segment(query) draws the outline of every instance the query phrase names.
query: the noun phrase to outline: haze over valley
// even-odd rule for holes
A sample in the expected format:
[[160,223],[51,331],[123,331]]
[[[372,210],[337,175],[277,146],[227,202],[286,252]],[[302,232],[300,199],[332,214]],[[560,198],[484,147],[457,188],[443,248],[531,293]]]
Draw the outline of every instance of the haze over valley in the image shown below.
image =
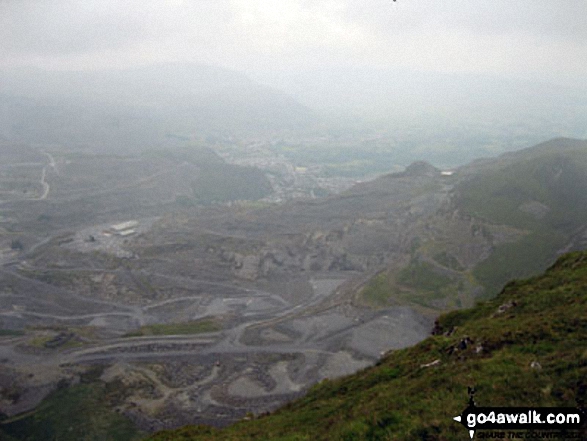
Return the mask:
[[[136,3],[88,2],[2,2],[0,8],[0,95],[0,439],[141,439],[158,431],[196,424],[223,427],[267,413],[332,386],[334,378],[383,371],[381,382],[398,378],[394,356],[436,334],[445,344],[457,330],[450,317],[469,317],[468,309],[500,296],[511,280],[539,275],[563,254],[587,248],[587,90],[584,84],[586,48],[579,1],[556,7],[546,2],[498,3],[510,14],[450,1],[454,11],[420,2],[369,2],[361,8],[346,2],[228,2],[212,7],[200,2]],[[447,359],[423,363],[416,345],[417,375]],[[371,423],[388,431],[395,417]],[[489,357],[493,347],[479,345],[478,356]],[[361,430],[349,430],[358,439],[369,439]],[[560,261],[583,262],[577,253]],[[554,388],[551,396],[571,397]]]

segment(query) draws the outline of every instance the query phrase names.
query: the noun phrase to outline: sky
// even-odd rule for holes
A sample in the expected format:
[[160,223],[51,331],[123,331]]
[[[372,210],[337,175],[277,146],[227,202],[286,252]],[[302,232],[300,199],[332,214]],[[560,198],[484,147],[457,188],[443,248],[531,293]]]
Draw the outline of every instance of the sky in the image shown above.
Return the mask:
[[352,68],[383,69],[403,69],[426,72],[481,74],[520,78],[534,78],[562,85],[581,86],[587,73],[587,1],[581,0],[362,0],[125,0],[0,0],[0,67],[34,66],[62,70],[86,70],[130,67],[160,62],[193,62],[220,66],[263,77],[272,73]]

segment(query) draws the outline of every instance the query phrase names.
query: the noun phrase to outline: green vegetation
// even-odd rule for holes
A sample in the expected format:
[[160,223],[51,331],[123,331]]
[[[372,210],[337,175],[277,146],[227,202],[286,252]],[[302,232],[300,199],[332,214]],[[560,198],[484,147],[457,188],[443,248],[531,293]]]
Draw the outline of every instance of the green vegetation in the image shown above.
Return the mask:
[[260,199],[270,194],[272,189],[269,181],[261,170],[251,167],[244,167],[222,163],[218,163],[210,167],[203,167],[199,172],[192,184],[193,196],[199,203],[224,202],[238,200],[253,200]]
[[459,188],[459,204],[465,212],[491,223],[509,225],[526,231],[527,235],[516,242],[498,245],[490,257],[475,267],[474,276],[486,289],[486,296],[495,295],[506,281],[514,277],[523,277],[543,271],[551,262],[557,251],[565,245],[587,217],[587,150],[580,149],[562,152],[527,153],[519,160],[495,170],[491,170],[461,184]]
[[36,336],[32,338],[28,341],[28,345],[32,347],[39,348],[43,348],[48,342],[52,340],[53,336],[48,336],[44,335],[46,336]]
[[[375,366],[343,379],[323,382],[311,389],[306,396],[285,406],[272,414],[241,422],[223,430],[199,426],[161,432],[151,437],[150,441],[193,440],[438,440],[462,440],[467,438],[466,430],[452,419],[467,406],[467,386],[476,386],[476,403],[481,406],[576,406],[576,400],[585,399],[587,385],[587,252],[564,255],[543,276],[509,283],[497,297],[468,310],[453,312],[439,317],[436,335],[411,348],[396,351],[385,357]],[[533,361],[539,363],[539,368],[532,368]],[[437,360],[435,365],[425,366]]]
[[205,147],[194,145],[195,146],[163,150],[159,149],[150,150],[142,154],[144,158],[149,158],[171,160],[178,162],[196,165],[199,169],[191,184],[192,190],[192,196],[180,195],[176,201],[180,206],[189,207],[199,204],[208,204],[216,202],[224,202],[240,200],[255,200],[260,199],[270,194],[272,190],[270,183],[263,172],[257,168],[228,164],[212,150]]
[[399,272],[397,279],[399,283],[417,290],[432,291],[438,291],[451,284],[451,279],[448,277],[438,273],[430,263],[418,261],[412,261],[410,264]]
[[43,401],[33,412],[17,417],[6,419],[0,423],[0,439],[24,441],[52,440],[67,441],[131,441],[140,439],[144,435],[135,428],[132,422],[112,409],[112,403],[123,388],[119,384],[87,383],[83,382],[78,385],[60,388]]
[[197,165],[206,165],[223,163],[223,160],[214,151],[209,148],[193,145],[189,147],[158,149],[150,149],[143,152],[142,156],[146,158],[160,159],[167,160],[171,159],[177,162],[186,162]]
[[[82,346],[86,340],[73,331],[69,331],[65,329],[56,334],[52,333],[49,335],[37,335],[28,340],[27,344],[32,347],[50,349],[67,349]],[[91,331],[86,333],[91,335]]]
[[374,159],[369,159],[357,160],[353,159],[345,162],[331,163],[325,166],[323,171],[326,176],[337,176],[354,178],[358,178],[374,174],[380,174],[389,172],[393,163],[385,161],[383,163]]
[[445,251],[443,251],[433,256],[436,262],[445,267],[457,271],[461,271],[464,269],[459,262],[454,256],[450,254]]
[[397,152],[391,149],[364,145],[359,148],[355,145],[320,146],[314,145],[291,145],[279,143],[272,147],[275,152],[283,155],[293,162],[296,166],[306,166],[317,165],[323,167],[323,171],[326,176],[339,176],[360,178],[366,176],[376,174],[389,173],[394,165],[398,164]]
[[545,269],[556,254],[556,251],[564,245],[564,237],[559,233],[553,232],[549,234],[536,232],[528,235],[516,242],[503,244],[495,249],[490,256],[475,267],[473,274],[477,281],[486,288],[485,297],[489,298],[497,294],[506,282],[516,277],[526,277],[537,274]]
[[363,289],[360,294],[361,298],[371,305],[376,306],[384,306],[388,305],[390,298],[390,293],[391,285],[389,281],[387,273],[380,273],[369,281],[367,285]]
[[[572,229],[583,222],[587,213],[587,194],[584,190],[587,186],[587,152],[583,149],[578,151],[544,154],[531,159],[515,162],[499,169],[484,173],[460,185],[460,204],[466,212],[493,222],[525,229],[532,229],[545,226],[567,230]],[[532,201],[547,206],[545,213],[532,213],[519,209],[523,204]]]
[[4,329],[0,329],[0,337],[5,336],[21,336],[25,334],[25,332],[21,330]]
[[441,273],[441,270],[428,262],[412,259],[409,265],[399,271],[396,276],[396,283],[399,288],[397,293],[397,297],[402,303],[421,306],[427,308],[446,310],[449,307],[455,307],[458,299],[458,284],[449,277]]
[[414,306],[435,309],[444,309],[449,305],[456,306],[458,288],[458,284],[449,277],[442,274],[430,263],[413,259],[408,265],[396,273],[383,272],[371,279],[359,293],[359,299],[371,307],[382,307],[389,306],[393,301],[397,301]]
[[222,326],[219,320],[214,318],[204,318],[199,320],[179,323],[173,323],[155,324],[142,327],[135,331],[126,334],[125,337],[131,337],[155,335],[186,335],[220,331]]

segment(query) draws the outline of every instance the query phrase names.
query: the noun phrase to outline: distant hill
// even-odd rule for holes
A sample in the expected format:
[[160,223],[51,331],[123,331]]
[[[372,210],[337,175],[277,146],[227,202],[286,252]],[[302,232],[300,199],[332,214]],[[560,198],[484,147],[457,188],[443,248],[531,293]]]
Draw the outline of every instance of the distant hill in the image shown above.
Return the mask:
[[558,251],[575,247],[574,241],[584,235],[587,228],[587,141],[556,139],[518,152],[506,154],[493,161],[489,161],[483,168],[457,186],[455,202],[461,211],[492,224],[499,224],[515,228],[524,233],[519,240],[496,246],[492,254],[475,268],[474,273],[478,280],[492,291],[497,291],[509,278],[530,274],[541,270],[550,263]]
[[219,135],[226,136],[306,128],[316,121],[313,113],[287,95],[254,82],[242,74],[225,69],[202,65],[163,64],[126,70],[63,72],[34,69],[20,69],[0,71],[0,136],[11,141],[24,141],[47,144],[53,143],[90,145],[95,148],[110,149],[114,147],[139,148],[180,141],[193,135]]
[[[398,300],[423,306],[444,309],[471,305],[475,299],[492,297],[512,278],[531,276],[545,270],[562,252],[587,248],[587,141],[560,138],[492,159],[479,160],[460,168],[451,176],[439,176],[429,183],[428,199],[439,193],[434,187],[447,189],[448,193],[444,201],[436,203],[431,213],[425,216],[413,216],[410,232],[405,238],[403,249],[396,258],[366,284],[357,295],[369,304],[384,305]],[[419,163],[409,167],[408,172],[420,169],[433,176],[434,170]]]
[[272,414],[236,424],[224,430],[201,427],[188,427],[172,431],[163,431],[149,438],[153,441],[192,440],[403,440],[462,440],[468,437],[464,427],[452,420],[467,406],[467,386],[475,386],[477,406],[549,406],[574,407],[587,396],[587,321],[584,313],[587,306],[587,252],[574,252],[561,258],[543,275],[528,280],[512,282],[494,299],[471,309],[440,316],[434,335],[412,348],[393,352],[382,359],[376,366],[339,380],[325,381],[314,387],[305,397],[285,406]]

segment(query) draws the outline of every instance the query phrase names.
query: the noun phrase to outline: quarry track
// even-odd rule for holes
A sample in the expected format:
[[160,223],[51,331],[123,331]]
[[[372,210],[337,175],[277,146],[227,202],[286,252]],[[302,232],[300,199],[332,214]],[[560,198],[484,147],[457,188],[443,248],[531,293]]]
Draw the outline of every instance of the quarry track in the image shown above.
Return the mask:
[[148,338],[139,340],[135,339],[119,342],[114,342],[89,348],[85,348],[60,354],[59,364],[92,363],[110,361],[118,361],[122,359],[127,362],[133,360],[143,361],[147,359],[163,361],[167,361],[173,357],[195,357],[205,355],[214,355],[218,357],[225,355],[262,353],[272,354],[312,353],[317,354],[330,355],[335,352],[299,345],[287,346],[281,345],[259,346],[244,346],[240,345],[232,346],[225,340],[218,341],[214,335],[195,337],[176,337]]
[[37,200],[44,200],[48,197],[50,190],[50,184],[46,181],[47,174],[47,170],[49,167],[56,171],[57,171],[56,166],[56,162],[54,158],[51,154],[47,152],[43,152],[44,156],[45,154],[49,160],[49,163],[43,167],[40,182],[43,188],[43,192]]
[[[152,184],[178,168],[152,172],[144,169],[141,180],[136,173],[116,188],[82,188],[57,180],[69,171],[46,152],[48,161],[35,167],[32,177],[37,180],[40,165],[43,191],[38,200],[51,199],[46,204],[20,201],[9,209],[22,210],[23,225],[30,226],[24,252],[8,254],[0,269],[0,321],[4,329],[25,329],[24,336],[0,337],[0,367],[16,378],[25,398],[1,411],[10,415],[31,410],[63,380],[74,383],[95,364],[104,369],[101,381],[121,380],[132,392],[119,406],[143,428],[152,430],[173,414],[173,425],[204,422],[222,425],[242,417],[247,412],[262,413],[302,393],[305,389],[320,380],[350,374],[374,362],[383,351],[413,344],[429,333],[431,323],[418,323],[405,311],[370,311],[353,305],[347,292],[339,286],[358,274],[356,270],[302,270],[289,264],[307,250],[298,244],[272,271],[258,278],[240,274],[235,262],[227,260],[220,252],[252,253],[272,234],[280,235],[280,222],[274,230],[263,231],[225,220],[226,208],[214,207],[203,217],[204,210],[191,213],[187,227],[166,219],[155,227],[146,220],[165,216],[161,212],[137,211],[124,203],[105,213],[96,211],[124,191],[139,188],[149,193]],[[142,328],[140,332],[178,332],[173,326],[156,328],[152,326],[194,323],[209,317],[221,326],[218,331],[187,335],[126,336]],[[110,242],[100,237],[113,223],[136,219],[145,228],[129,238],[110,235],[131,257],[118,255]],[[77,210],[75,194],[79,189],[90,201],[77,217],[70,219],[57,211]],[[95,247],[89,237],[96,237],[103,248]],[[295,231],[306,231],[294,222]],[[94,196],[112,195],[103,200]]]
[[[25,282],[39,298],[34,300],[36,304],[55,305],[66,305],[72,300],[79,301],[81,308],[85,304],[90,304],[99,308],[107,308],[109,311],[88,313],[76,313],[72,311],[68,314],[62,313],[58,314],[27,310],[0,312],[0,316],[12,316],[17,315],[51,319],[60,322],[91,320],[98,318],[119,317],[128,317],[141,326],[148,322],[153,323],[158,321],[154,311],[160,308],[187,301],[200,302],[205,299],[214,301],[209,295],[180,296],[141,305],[130,305],[119,302],[102,300],[80,295],[66,288],[58,287],[33,277],[28,277],[10,267],[6,267],[0,270],[0,274],[11,276]],[[304,307],[303,303],[292,308],[287,302],[277,295],[261,290],[242,287],[237,285],[180,276],[172,276],[149,271],[149,275],[159,277],[194,288],[203,286],[212,286],[228,290],[233,294],[228,297],[221,297],[215,300],[225,303],[233,301],[245,301],[246,307],[255,299],[265,299],[282,306],[274,309],[275,314],[263,321],[250,323],[254,325],[287,315],[293,310]],[[80,272],[111,274],[148,274],[144,271],[114,270],[98,270],[94,268],[77,268],[75,269],[54,269],[50,271],[67,273]],[[43,298],[42,293],[50,293],[57,297],[53,302]],[[203,317],[209,315],[207,309],[199,315]],[[23,298],[23,296],[5,295],[0,297],[18,297]],[[258,316],[259,314],[252,312],[248,316]],[[233,297],[234,293],[243,293],[237,297]]]
[[[129,305],[117,302],[101,300],[78,295],[70,290],[65,288],[57,287],[33,277],[29,277],[13,269],[4,267],[0,273],[11,276],[23,281],[38,293],[49,291],[63,301],[75,299],[83,304],[91,304],[99,307],[106,307],[110,311],[87,313],[64,313],[58,314],[26,310],[1,312],[0,316],[12,316],[17,315],[51,319],[61,322],[92,320],[97,318],[124,317],[131,318],[141,325],[147,321],[156,322],[155,318],[148,312],[167,306],[186,301],[201,301],[204,296],[200,295],[175,297],[143,305]],[[314,296],[299,304],[291,305],[279,296],[263,290],[241,287],[237,285],[179,276],[174,276],[153,272],[147,274],[194,287],[202,285],[207,285],[226,289],[232,292],[240,292],[245,294],[241,297],[223,297],[219,299],[222,303],[243,300],[245,308],[255,299],[269,299],[279,306],[272,309],[272,313],[246,312],[247,319],[245,323],[227,330],[229,340],[236,346],[239,342],[243,332],[250,327],[266,326],[284,319],[293,317],[306,309],[315,305],[322,300],[322,296]],[[76,272],[124,274],[130,270],[97,270],[93,268],[76,268],[51,270],[58,272]],[[58,305],[59,301],[50,301],[46,299],[38,299],[41,303]],[[136,274],[146,274],[146,271],[137,271]],[[200,315],[203,317],[209,314],[205,311]],[[126,340],[125,345],[133,345]],[[229,345],[225,343],[223,347],[227,349]]]

